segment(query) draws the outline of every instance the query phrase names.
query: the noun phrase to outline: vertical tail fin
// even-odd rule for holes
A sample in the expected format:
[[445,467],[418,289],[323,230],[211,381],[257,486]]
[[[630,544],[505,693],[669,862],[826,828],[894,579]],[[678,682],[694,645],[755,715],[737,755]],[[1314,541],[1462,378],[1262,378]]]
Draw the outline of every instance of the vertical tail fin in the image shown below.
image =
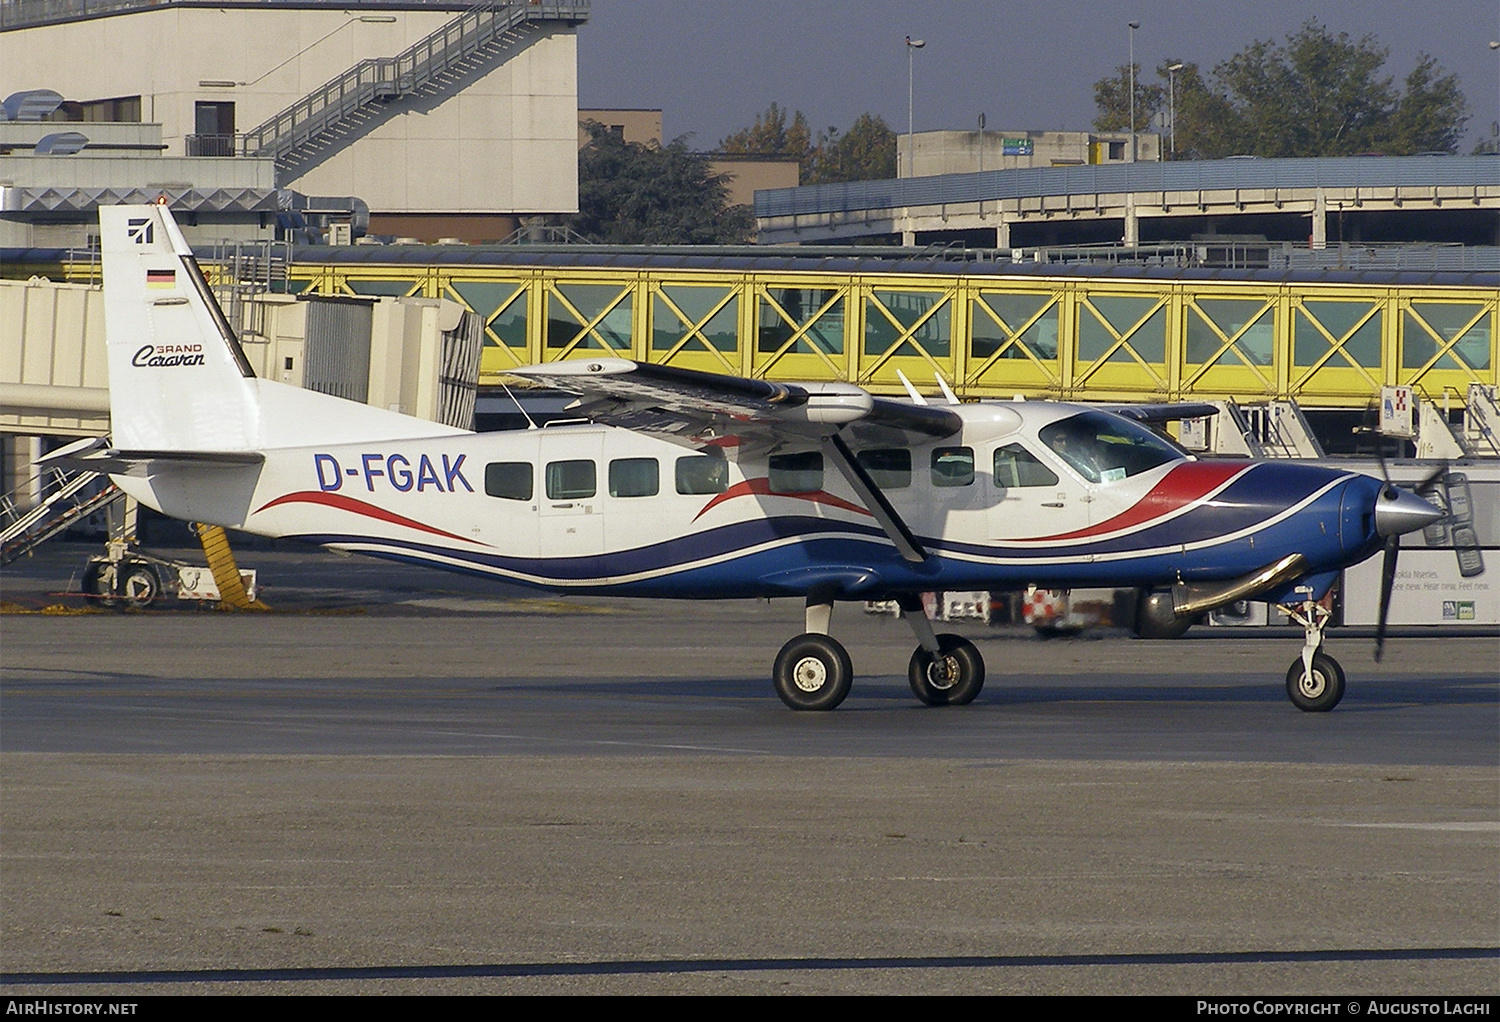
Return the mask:
[[178,227],[164,205],[100,206],[100,217],[113,443],[121,449],[173,451],[232,451],[254,449],[259,431],[260,399],[253,372]]

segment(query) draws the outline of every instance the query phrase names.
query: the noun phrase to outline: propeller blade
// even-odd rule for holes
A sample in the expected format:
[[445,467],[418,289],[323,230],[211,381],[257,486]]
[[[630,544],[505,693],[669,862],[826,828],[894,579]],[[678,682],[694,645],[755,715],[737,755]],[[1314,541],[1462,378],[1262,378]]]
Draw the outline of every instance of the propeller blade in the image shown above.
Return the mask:
[[1377,663],[1382,660],[1384,643],[1400,544],[1400,536],[1391,536],[1386,543],[1382,565],[1380,599],[1375,640],[1374,658]]
[[1440,480],[1445,482],[1450,466],[1448,460],[1444,459],[1439,466],[1412,487],[1414,493],[1422,495],[1433,490]]

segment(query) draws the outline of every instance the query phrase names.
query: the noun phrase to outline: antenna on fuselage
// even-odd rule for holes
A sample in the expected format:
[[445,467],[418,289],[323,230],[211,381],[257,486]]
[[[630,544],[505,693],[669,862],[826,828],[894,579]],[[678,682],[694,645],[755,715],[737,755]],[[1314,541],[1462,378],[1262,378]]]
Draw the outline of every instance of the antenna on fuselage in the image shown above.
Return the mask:
[[511,391],[508,386],[501,380],[501,385],[507,395],[511,399],[528,423],[528,429],[535,430],[539,428],[523,406]]
[[955,405],[961,404],[960,399],[943,378],[940,373],[935,371],[934,376],[941,390],[950,404]]
[[896,374],[913,402],[915,404],[924,406],[928,404],[927,400],[921,395],[901,370],[897,369]]

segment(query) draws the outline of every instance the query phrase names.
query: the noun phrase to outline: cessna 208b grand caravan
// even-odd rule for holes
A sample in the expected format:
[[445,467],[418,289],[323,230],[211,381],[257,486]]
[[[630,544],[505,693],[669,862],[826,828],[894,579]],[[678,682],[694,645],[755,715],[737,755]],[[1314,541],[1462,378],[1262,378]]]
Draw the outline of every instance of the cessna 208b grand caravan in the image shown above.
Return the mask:
[[981,691],[985,665],[975,645],[956,635],[936,634],[921,608],[924,591],[1128,586],[1152,593],[1147,606],[1165,623],[1252,596],[1282,604],[1305,629],[1307,639],[1287,675],[1287,692],[1300,710],[1330,710],[1344,694],[1345,673],[1320,647],[1328,613],[1319,602],[1342,570],[1442,516],[1425,500],[1360,474],[1290,463],[1198,460],[1140,423],[1162,409],[1106,410],[1049,401],[936,405],[891,401],[845,383],[775,384],[602,357],[522,368],[514,375],[579,395],[580,424],[481,435],[257,378],[165,205],[100,208],[113,446],[96,439],[58,452],[56,459],[110,473],[124,491],[166,515],[565,592],[690,599],[795,596],[806,600],[805,630],[783,646],[773,667],[775,691],[792,709],[829,710],[845,699],[853,674],[848,652],[828,633],[832,606],[838,600],[896,600],[919,641],[908,668],[913,693],[927,705],[966,705]]

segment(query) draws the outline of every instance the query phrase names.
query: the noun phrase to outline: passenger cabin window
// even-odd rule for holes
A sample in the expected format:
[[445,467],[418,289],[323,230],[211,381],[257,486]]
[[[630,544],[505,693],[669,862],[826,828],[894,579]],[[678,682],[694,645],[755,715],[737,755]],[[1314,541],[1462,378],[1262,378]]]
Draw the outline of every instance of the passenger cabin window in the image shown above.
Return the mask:
[[970,485],[974,478],[974,455],[971,447],[940,447],[933,450],[931,458],[931,474],[932,482],[935,487],[958,487]]
[[613,497],[642,497],[656,495],[659,491],[659,465],[655,458],[629,458],[612,460],[609,464],[609,494]]
[[546,494],[550,500],[571,500],[592,497],[597,493],[596,466],[592,460],[569,460],[549,463],[546,467]]
[[1006,488],[1049,486],[1055,485],[1060,481],[1055,473],[1019,444],[1011,444],[996,450],[994,454],[994,480],[997,487]]
[[856,461],[879,489],[886,490],[910,488],[912,479],[911,452],[903,448],[873,449],[861,451],[856,454]]
[[728,478],[727,463],[724,458],[711,455],[691,455],[678,458],[675,467],[675,487],[678,494],[699,495],[719,494],[726,491]]
[[488,463],[485,468],[485,492],[489,496],[518,501],[531,501],[534,491],[534,465],[529,462],[509,462],[505,463]]
[[823,458],[821,452],[811,451],[770,456],[769,461],[769,488],[772,493],[806,493],[821,490],[823,486]]
[[1187,457],[1187,452],[1144,426],[1130,420],[1090,410],[1053,423],[1039,430],[1039,438],[1071,468],[1090,481],[1108,483],[1129,477],[1166,463]]

